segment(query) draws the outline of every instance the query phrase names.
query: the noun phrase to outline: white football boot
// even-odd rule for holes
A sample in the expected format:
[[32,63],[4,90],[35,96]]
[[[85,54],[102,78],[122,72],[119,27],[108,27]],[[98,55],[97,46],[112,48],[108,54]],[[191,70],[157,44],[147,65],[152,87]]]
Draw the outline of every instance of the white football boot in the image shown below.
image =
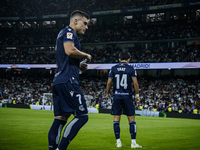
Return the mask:
[[122,147],[122,145],[121,141],[117,141],[116,145],[115,143],[116,147],[118,147],[118,148]]
[[131,148],[142,148],[142,146],[140,146],[140,145],[136,143],[132,143],[131,146]]

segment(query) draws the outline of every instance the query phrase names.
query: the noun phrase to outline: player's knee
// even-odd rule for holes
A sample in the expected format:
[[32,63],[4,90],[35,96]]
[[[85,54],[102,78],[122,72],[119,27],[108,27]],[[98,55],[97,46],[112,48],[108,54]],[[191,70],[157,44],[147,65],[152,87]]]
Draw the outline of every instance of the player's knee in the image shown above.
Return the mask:
[[86,116],[83,116],[83,122],[85,122],[86,123],[89,119],[88,115],[84,115]]
[[75,118],[79,118],[79,119],[82,123],[83,124],[87,123],[87,122],[89,119],[88,115],[83,115],[85,116],[79,116]]
[[135,121],[135,115],[133,116],[128,116],[129,123],[130,122]]
[[88,114],[87,117],[86,122],[89,120]]

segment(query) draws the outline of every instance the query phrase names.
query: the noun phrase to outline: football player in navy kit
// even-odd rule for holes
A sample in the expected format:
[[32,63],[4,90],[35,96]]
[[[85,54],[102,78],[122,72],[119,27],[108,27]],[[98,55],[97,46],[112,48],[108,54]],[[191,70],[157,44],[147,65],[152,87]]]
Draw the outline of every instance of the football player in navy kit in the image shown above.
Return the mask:
[[121,52],[119,55],[119,63],[111,68],[108,78],[107,87],[106,86],[107,90],[106,98],[109,97],[110,89],[113,81],[113,92],[114,98],[113,100],[111,114],[114,115],[113,130],[114,128],[115,137],[117,142],[116,145],[118,147],[122,147],[122,144],[120,138],[120,120],[122,112],[122,110],[125,115],[127,115],[129,123],[129,129],[131,136],[131,148],[142,148],[142,146],[138,145],[136,142],[136,132],[135,111],[135,107],[134,102],[132,96],[132,83],[134,84],[134,88],[136,95],[135,95],[137,103],[139,100],[140,102],[139,93],[139,88],[137,80],[137,75],[136,71],[132,66],[128,64],[130,60],[131,56],[129,52],[125,51],[126,52]]
[[[86,30],[88,29],[88,25],[89,17],[86,13],[78,10],[75,10],[70,17],[70,25],[61,30],[58,35],[55,48],[57,69],[53,82],[53,91],[54,113],[54,117],[55,115],[54,121],[49,131],[48,136],[49,146],[49,150],[66,150],[68,146],[72,139],[76,136],[78,132],[81,128],[88,120],[88,113],[85,99],[82,91],[79,85],[79,70],[84,71],[87,69],[87,64],[82,62],[81,63],[81,59],[85,59],[87,63],[91,61],[91,55],[86,53],[82,52],[79,40],[76,34],[85,34]],[[60,140],[61,132],[71,114],[74,114],[74,119],[70,122],[68,124],[64,130],[62,139]]]

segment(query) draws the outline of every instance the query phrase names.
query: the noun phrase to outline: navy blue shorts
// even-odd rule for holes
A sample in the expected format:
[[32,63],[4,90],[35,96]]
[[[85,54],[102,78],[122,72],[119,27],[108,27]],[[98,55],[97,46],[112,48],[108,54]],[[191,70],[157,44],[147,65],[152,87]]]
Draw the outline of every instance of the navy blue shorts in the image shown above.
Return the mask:
[[119,115],[124,114],[128,116],[132,116],[135,115],[135,107],[134,102],[132,96],[124,96],[124,98],[118,98],[114,96],[114,99],[113,100],[111,114],[114,115]]
[[55,85],[53,88],[53,93],[54,111],[54,115],[57,116],[70,116],[71,114],[75,114],[76,116],[80,116],[84,114],[87,114],[88,112],[85,99],[82,91],[77,80],[78,79],[72,78],[74,79],[70,79],[67,83],[59,84]]

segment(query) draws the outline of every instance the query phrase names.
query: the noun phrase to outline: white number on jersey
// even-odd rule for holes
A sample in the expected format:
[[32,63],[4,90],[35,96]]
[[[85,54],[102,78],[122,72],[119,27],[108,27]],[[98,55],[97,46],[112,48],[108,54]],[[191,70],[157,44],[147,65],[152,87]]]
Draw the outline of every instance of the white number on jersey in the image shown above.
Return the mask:
[[120,86],[123,87],[125,88],[123,89],[127,89],[127,85],[128,87],[127,82],[127,74],[123,74],[121,80],[120,79],[120,75],[118,74],[115,75],[116,79],[116,89],[120,89]]
[[77,94],[76,97],[78,97],[79,100],[79,104],[82,104],[81,98],[81,94]]

